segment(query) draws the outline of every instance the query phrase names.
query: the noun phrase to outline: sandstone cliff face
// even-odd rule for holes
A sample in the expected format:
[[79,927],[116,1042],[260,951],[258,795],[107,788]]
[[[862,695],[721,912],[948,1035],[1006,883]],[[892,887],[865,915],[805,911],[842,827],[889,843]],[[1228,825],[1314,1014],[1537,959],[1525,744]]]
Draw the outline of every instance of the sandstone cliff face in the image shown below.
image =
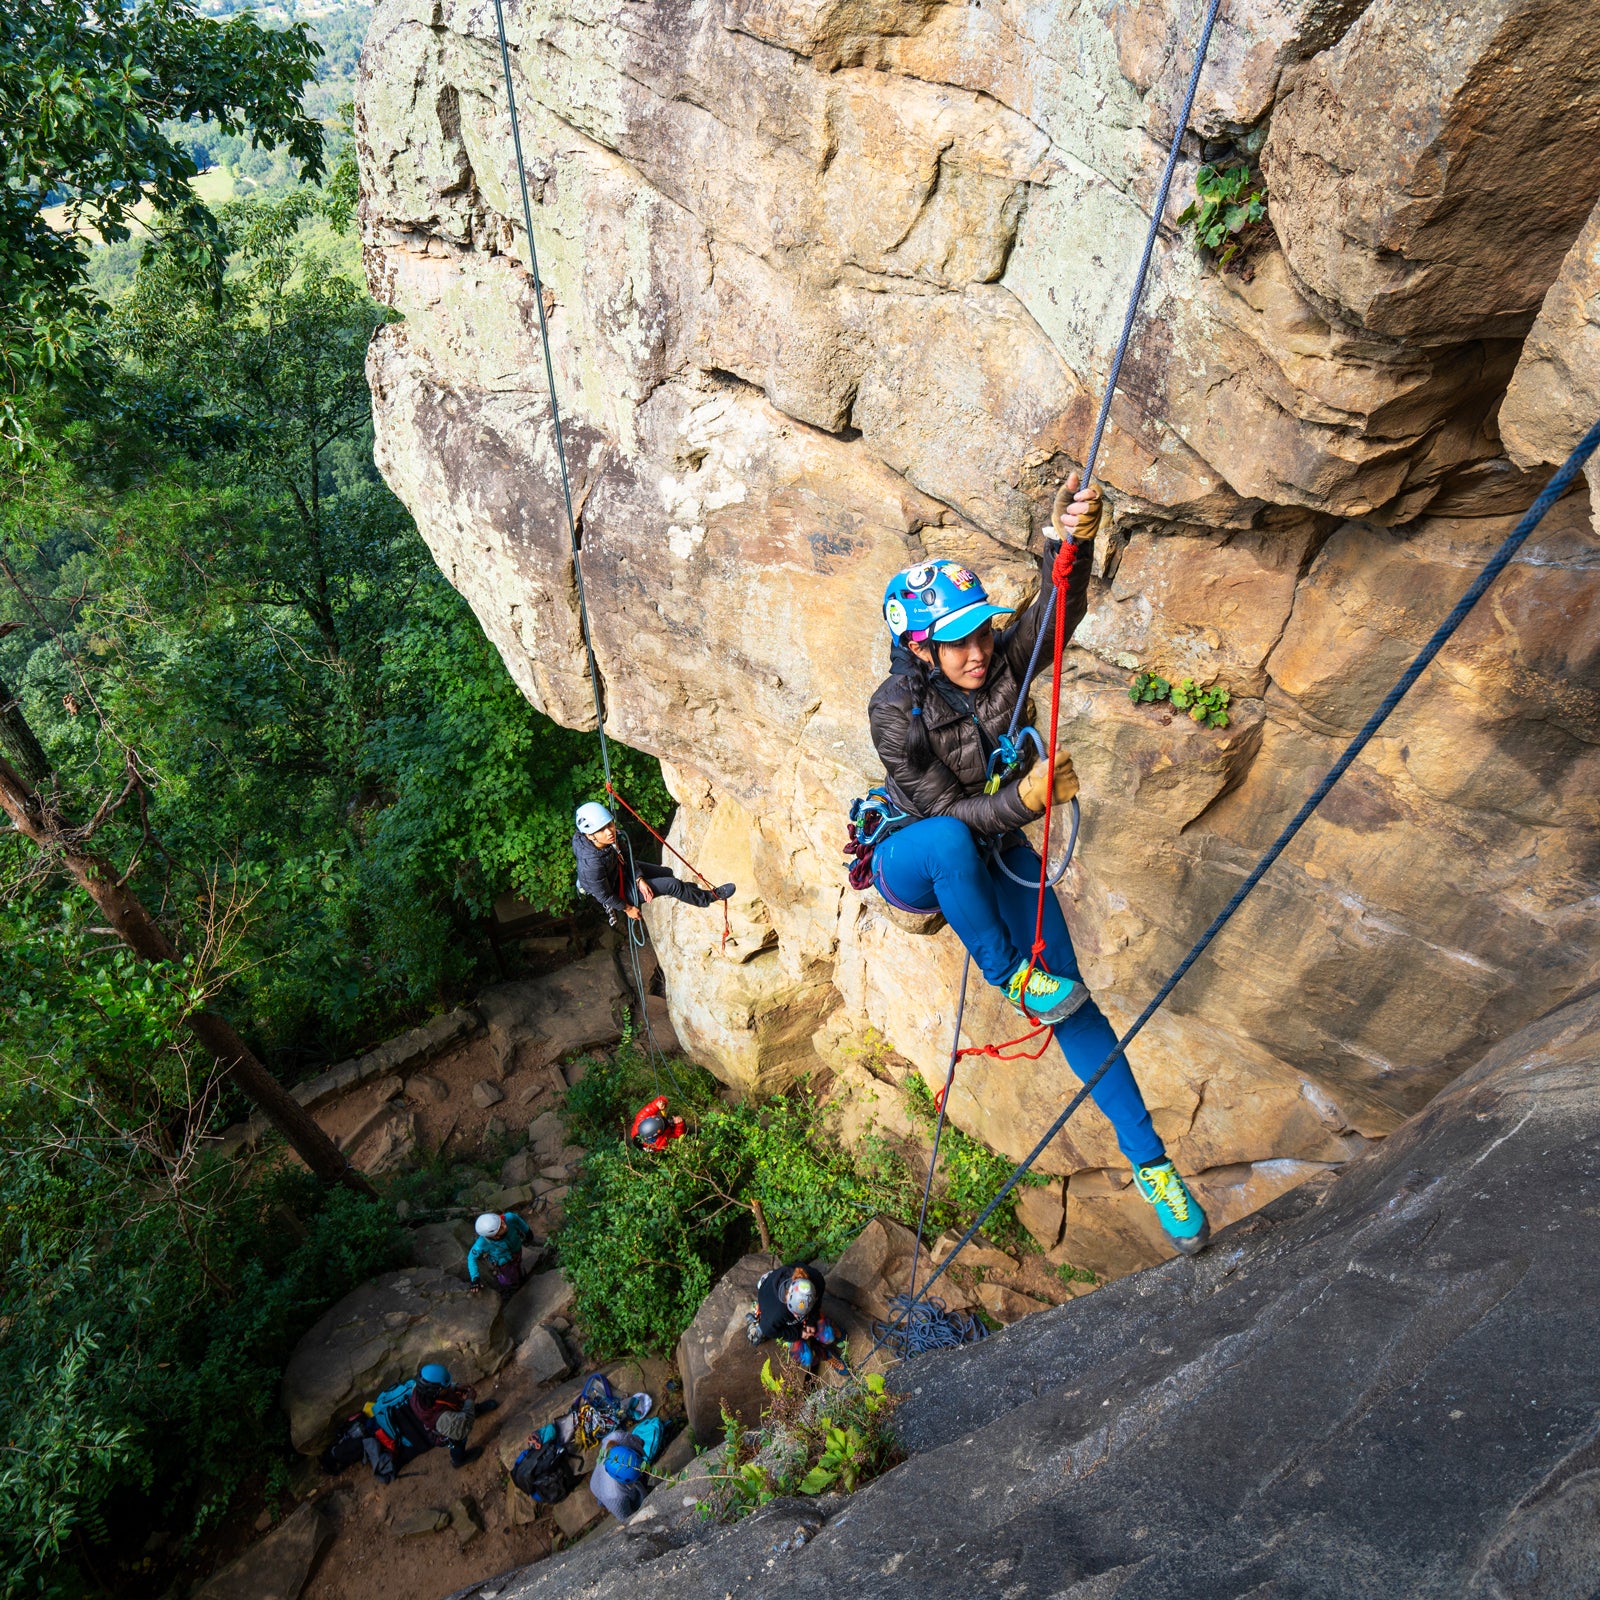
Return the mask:
[[[662,757],[681,807],[673,842],[740,893],[726,953],[712,919],[662,902],[651,913],[679,1037],[730,1083],[771,1087],[824,1060],[848,1068],[869,1029],[922,1071],[942,1077],[961,956],[951,932],[912,933],[842,883],[842,810],[878,776],[863,709],[888,660],[877,600],[896,567],[954,554],[1010,599],[1027,593],[1052,491],[1084,447],[1195,33],[1196,0],[1075,6],[1038,0],[520,0],[506,10],[609,731]],[[1246,280],[1207,267],[1170,219],[1100,465],[1117,516],[1065,672],[1063,737],[1084,779],[1084,837],[1062,893],[1089,979],[1115,1021],[1128,1019],[1224,898],[1598,408],[1593,207],[1600,190],[1600,15],[1589,0],[1487,0],[1443,21],[1417,0],[1230,0],[1202,86],[1180,192],[1207,146],[1262,137],[1274,235]],[[1174,1156],[1256,1203],[1391,1129],[1493,1041],[1562,1000],[1596,965],[1600,559],[1585,497],[1566,501],[1131,1054]],[[359,111],[368,277],[403,316],[372,347],[379,462],[534,704],[572,726],[592,721],[491,7],[465,0],[384,0],[366,46]],[[956,1122],[1009,1154],[1024,1151],[1076,1084],[1054,1048],[1038,1064],[967,1063],[951,1102]],[[1087,1108],[1041,1164],[1068,1175],[1069,1230],[1116,1206],[1125,1181],[1106,1124]],[[1231,727],[1216,732],[1125,697],[1134,665],[1227,685],[1237,695]],[[1009,1037],[1015,1016],[981,991],[967,1014],[970,1041]],[[1496,416],[1509,381],[1518,421],[1504,445]]]

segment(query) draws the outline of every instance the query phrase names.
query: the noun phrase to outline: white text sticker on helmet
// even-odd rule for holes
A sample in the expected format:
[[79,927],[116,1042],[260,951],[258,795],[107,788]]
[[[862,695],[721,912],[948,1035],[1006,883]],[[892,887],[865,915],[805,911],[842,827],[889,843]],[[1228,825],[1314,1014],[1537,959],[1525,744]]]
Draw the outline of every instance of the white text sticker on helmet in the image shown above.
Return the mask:
[[904,605],[897,599],[889,601],[885,608],[885,616],[887,624],[892,632],[898,634],[906,630],[908,618]]
[[926,587],[933,579],[935,568],[930,565],[920,565],[907,571],[905,578],[906,586],[912,589],[920,589]]

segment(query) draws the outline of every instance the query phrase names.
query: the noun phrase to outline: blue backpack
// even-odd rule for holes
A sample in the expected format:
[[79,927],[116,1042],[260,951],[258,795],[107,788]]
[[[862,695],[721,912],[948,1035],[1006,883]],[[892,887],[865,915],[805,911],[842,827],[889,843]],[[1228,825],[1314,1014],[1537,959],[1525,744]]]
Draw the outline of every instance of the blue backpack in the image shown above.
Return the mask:
[[643,1455],[636,1447],[618,1442],[607,1448],[604,1465],[608,1475],[620,1484],[627,1485],[634,1483],[640,1477],[644,1464]]
[[393,1411],[405,1405],[414,1387],[414,1380],[408,1380],[380,1393],[372,1403],[372,1414],[374,1422],[392,1439],[399,1440],[398,1430],[392,1416]]

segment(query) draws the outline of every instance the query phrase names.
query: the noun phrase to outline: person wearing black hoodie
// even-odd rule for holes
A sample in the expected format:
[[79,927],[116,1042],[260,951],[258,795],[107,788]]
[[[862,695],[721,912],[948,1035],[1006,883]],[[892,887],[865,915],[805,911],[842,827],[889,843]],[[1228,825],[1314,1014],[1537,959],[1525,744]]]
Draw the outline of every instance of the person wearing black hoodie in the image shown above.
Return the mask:
[[577,887],[598,901],[614,921],[618,912],[638,921],[641,905],[663,895],[699,909],[731,898],[737,887],[730,882],[712,889],[678,879],[668,868],[653,863],[634,863],[631,850],[619,849],[618,830],[612,813],[602,803],[590,802],[578,807],[572,847],[577,869]]

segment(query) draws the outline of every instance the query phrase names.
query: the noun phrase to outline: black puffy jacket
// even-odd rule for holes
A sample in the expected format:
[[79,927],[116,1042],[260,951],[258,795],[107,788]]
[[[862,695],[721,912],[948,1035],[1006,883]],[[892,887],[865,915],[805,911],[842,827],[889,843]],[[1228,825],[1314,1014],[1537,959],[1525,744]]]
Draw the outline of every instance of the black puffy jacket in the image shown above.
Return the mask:
[[631,902],[623,896],[631,893],[632,885],[622,854],[616,845],[599,847],[579,830],[572,837],[572,847],[577,869],[577,882],[581,890],[596,899],[611,914],[624,911]]
[[[913,705],[917,660],[908,649],[896,645],[891,654],[891,674],[871,696],[868,710],[871,736],[885,770],[888,790],[895,803],[913,819],[950,814],[982,837],[1000,834],[1034,821],[1039,816],[1018,797],[1018,780],[1029,763],[994,795],[984,795],[989,758],[1029,686],[1023,680],[1050,592],[1057,540],[1045,540],[1039,594],[998,634],[988,679],[977,691],[961,691],[941,677],[934,680],[925,695],[922,718],[934,759],[920,772],[907,760],[905,749]],[[1081,544],[1067,588],[1065,611],[1066,634],[1069,639],[1086,612],[1093,545]],[[1041,657],[1041,667],[1049,667],[1048,653]]]

